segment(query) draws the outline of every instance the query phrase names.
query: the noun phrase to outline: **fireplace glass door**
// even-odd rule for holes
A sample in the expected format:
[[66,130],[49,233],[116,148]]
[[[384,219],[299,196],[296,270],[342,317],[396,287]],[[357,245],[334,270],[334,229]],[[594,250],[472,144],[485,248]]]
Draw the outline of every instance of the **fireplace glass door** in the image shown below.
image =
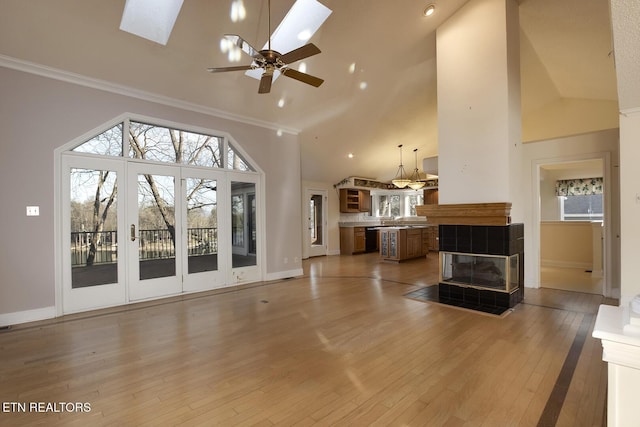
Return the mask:
[[507,256],[477,255],[465,253],[440,252],[441,264],[441,274],[440,281],[446,283],[465,286],[469,286],[500,291],[509,292],[519,287],[518,262],[518,254]]

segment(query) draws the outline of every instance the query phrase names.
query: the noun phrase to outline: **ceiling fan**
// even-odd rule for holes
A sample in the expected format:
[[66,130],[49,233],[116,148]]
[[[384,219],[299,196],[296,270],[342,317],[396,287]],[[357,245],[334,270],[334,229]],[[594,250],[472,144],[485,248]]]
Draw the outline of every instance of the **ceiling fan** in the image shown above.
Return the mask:
[[269,39],[265,49],[261,50],[257,50],[239,35],[229,34],[225,34],[224,38],[235,47],[239,48],[254,60],[250,65],[215,68],[206,69],[211,73],[235,71],[262,70],[259,86],[258,93],[262,94],[270,92],[275,72],[278,72],[288,77],[313,86],[318,88],[324,81],[324,80],[306,73],[301,72],[290,67],[292,63],[312,56],[321,53],[320,49],[312,43],[309,43],[283,54],[271,48],[271,8],[268,0]]

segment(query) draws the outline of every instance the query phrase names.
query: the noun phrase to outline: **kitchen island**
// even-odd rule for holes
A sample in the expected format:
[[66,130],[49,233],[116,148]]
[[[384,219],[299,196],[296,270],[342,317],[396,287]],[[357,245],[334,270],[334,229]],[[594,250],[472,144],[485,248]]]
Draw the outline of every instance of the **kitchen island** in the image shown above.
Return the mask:
[[426,225],[420,226],[399,226],[379,227],[379,247],[380,257],[384,260],[399,262],[410,259],[426,256],[429,252],[430,226]]

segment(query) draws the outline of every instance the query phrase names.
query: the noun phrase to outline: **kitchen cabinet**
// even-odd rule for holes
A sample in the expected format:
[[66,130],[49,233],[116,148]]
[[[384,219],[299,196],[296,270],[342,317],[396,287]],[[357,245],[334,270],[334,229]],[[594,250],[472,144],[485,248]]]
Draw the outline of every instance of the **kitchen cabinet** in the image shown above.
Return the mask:
[[[426,229],[406,229],[406,258],[412,258],[419,257],[425,255],[428,250],[425,252],[426,245],[427,239],[427,234]],[[424,233],[424,239],[422,238]]]
[[439,251],[439,229],[437,225],[435,226],[431,226],[427,228],[426,236],[428,251],[432,251],[436,252]]
[[379,245],[381,258],[397,262],[408,259],[426,256],[428,252],[428,227],[385,227],[380,229],[379,234]]
[[350,255],[360,253],[364,253],[366,250],[366,232],[365,227],[340,227],[340,251],[341,255]]
[[398,229],[386,228],[388,229],[381,229],[379,233],[379,240],[380,256],[385,259],[395,260],[399,260],[398,245]]
[[340,189],[339,200],[340,198],[340,213],[351,213],[368,212],[370,209],[370,190],[348,189]]

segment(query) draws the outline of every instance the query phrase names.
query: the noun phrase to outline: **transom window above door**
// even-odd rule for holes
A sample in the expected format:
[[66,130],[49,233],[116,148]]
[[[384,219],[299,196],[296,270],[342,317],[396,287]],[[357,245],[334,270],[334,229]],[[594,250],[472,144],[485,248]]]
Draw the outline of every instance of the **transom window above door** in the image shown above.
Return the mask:
[[163,163],[183,164],[187,165],[245,171],[256,171],[224,137],[131,120],[125,120],[104,131],[72,149],[73,152],[119,157],[126,156],[132,159],[141,159]]

